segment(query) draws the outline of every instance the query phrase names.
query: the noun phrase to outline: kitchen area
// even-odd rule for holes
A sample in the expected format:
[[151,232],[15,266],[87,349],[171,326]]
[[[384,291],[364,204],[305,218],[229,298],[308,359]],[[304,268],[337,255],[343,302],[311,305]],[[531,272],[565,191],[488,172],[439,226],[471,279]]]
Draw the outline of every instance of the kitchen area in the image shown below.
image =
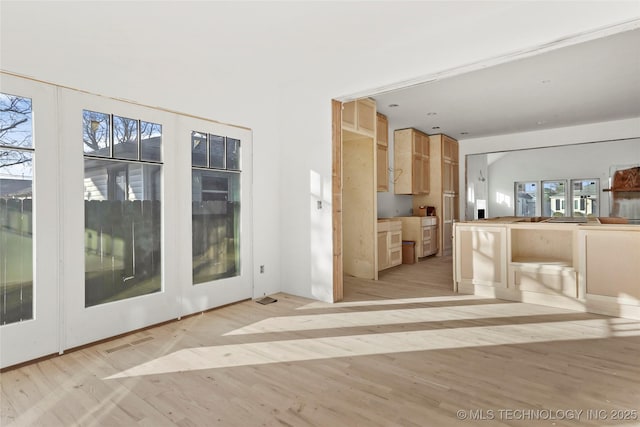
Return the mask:
[[342,115],[342,145],[343,173],[342,216],[344,273],[356,277],[377,280],[381,271],[403,264],[413,264],[428,256],[450,256],[452,252],[452,235],[454,222],[459,220],[459,179],[458,142],[445,134],[429,135],[415,128],[390,129],[386,116],[377,112],[374,99],[361,99],[343,104]]

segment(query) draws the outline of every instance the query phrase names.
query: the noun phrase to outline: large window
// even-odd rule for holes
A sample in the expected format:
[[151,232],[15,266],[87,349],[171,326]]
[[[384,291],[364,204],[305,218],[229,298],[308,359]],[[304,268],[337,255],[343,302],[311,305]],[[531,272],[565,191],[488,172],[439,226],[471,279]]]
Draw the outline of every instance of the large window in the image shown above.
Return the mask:
[[32,105],[32,99],[0,93],[0,325],[33,319],[33,176],[34,159]]
[[161,221],[162,125],[104,113],[84,110],[83,115],[85,229],[85,307],[161,291]]
[[191,137],[192,167],[192,243],[193,265],[193,283],[197,284],[239,275],[240,271],[240,166],[240,140],[206,133],[193,131]]

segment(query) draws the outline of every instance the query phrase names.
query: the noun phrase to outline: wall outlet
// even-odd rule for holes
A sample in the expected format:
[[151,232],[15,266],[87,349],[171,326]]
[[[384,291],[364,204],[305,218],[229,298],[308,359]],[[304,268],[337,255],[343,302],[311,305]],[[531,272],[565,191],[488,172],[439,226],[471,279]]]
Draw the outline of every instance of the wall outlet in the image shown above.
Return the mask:
[[263,274],[265,269],[265,266],[264,265],[260,265],[260,273]]

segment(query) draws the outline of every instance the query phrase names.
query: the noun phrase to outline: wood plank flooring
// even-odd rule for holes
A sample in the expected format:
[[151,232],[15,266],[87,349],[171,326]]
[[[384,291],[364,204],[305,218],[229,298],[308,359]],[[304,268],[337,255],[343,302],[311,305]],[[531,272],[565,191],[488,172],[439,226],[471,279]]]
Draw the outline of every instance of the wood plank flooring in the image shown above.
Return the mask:
[[640,322],[529,304],[454,294],[451,290],[451,258],[429,258],[414,265],[402,265],[382,272],[378,282],[345,277],[344,302],[332,305],[285,294],[277,294],[278,303],[262,305],[247,301],[153,328],[1,374],[1,426],[475,426],[513,426],[640,425]]

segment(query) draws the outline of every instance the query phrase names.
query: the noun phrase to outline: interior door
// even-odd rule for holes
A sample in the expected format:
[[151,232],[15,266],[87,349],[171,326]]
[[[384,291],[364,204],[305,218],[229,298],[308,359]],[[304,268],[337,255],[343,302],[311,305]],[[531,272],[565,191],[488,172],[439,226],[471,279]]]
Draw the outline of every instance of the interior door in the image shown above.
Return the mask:
[[53,87],[3,74],[0,90],[2,104],[0,142],[0,307],[0,367],[6,367],[24,361],[59,352],[58,308],[57,301],[58,290],[59,232],[59,206],[56,196],[58,184],[57,164],[56,93]]
[[251,245],[252,227],[252,134],[250,130],[190,117],[180,117],[175,148],[175,158],[183,172],[176,180],[180,188],[177,203],[184,208],[179,213],[178,223],[180,227],[178,243],[183,249],[179,255],[181,268],[178,281],[181,285],[181,315],[187,315],[252,297],[253,291],[253,265]]

